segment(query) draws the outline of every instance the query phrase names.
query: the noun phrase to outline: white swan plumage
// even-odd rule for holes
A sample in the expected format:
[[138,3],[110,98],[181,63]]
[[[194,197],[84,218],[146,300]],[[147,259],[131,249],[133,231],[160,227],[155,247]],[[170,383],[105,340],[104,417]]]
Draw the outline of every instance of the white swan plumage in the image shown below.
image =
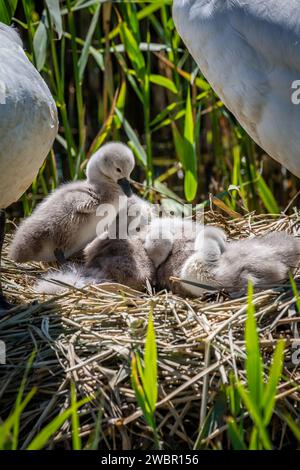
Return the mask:
[[280,0],[173,0],[173,18],[178,31],[184,42],[206,78],[227,107],[234,115],[251,137],[272,157],[300,178],[300,135],[299,131],[300,115],[300,105],[293,97],[297,98],[297,83],[300,79],[300,0],[291,0],[284,2]]

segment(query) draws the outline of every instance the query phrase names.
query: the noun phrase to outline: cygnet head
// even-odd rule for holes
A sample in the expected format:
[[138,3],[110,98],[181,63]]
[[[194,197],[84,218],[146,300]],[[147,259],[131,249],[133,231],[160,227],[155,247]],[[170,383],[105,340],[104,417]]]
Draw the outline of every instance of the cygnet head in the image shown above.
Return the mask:
[[156,232],[158,231],[152,228],[145,238],[144,247],[148,255],[152,261],[155,267],[158,268],[161,264],[165,262],[171,252],[173,247],[174,237],[171,232],[166,232],[166,230],[160,234]]
[[113,142],[104,145],[94,154],[93,154],[88,163],[86,172],[88,182],[97,185],[103,181],[103,176],[118,184],[119,184],[126,196],[131,197],[132,192],[129,181],[130,175],[135,165],[135,160],[132,152],[125,144]]
[[222,254],[226,248],[226,235],[223,230],[216,227],[205,226],[199,232],[195,240],[194,248],[196,252],[200,255],[205,262],[217,262]]

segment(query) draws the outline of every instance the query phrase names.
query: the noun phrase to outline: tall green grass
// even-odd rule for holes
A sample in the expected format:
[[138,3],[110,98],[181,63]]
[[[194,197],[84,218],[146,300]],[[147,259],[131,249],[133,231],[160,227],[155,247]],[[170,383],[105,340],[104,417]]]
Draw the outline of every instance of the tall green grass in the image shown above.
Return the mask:
[[151,186],[156,186],[168,196],[168,189],[190,202],[205,202],[210,192],[222,199],[226,207],[242,212],[254,210],[275,213],[285,207],[297,190],[295,180],[261,152],[235,121],[214,93],[187,52],[175,29],[171,12],[171,0],[142,1],[60,0],[8,0],[0,5],[0,20],[9,24],[12,20],[20,28],[28,56],[46,79],[54,96],[59,110],[60,130],[54,149],[23,201],[23,211],[28,214],[38,201],[63,180],[81,178],[89,155],[108,139],[120,139],[128,143],[134,151],[138,167],[135,177]]
[[[255,311],[253,303],[253,286],[250,283],[248,295],[248,316],[245,328],[246,356],[245,366],[246,374],[246,384],[232,377],[231,384],[227,390],[230,406],[231,416],[227,418],[229,436],[231,441],[232,447],[236,450],[271,450],[273,446],[268,427],[275,412],[277,388],[282,377],[285,344],[284,340],[280,340],[276,345],[268,372],[266,372],[267,368],[263,363],[262,356],[260,350],[259,338],[255,316]],[[252,424],[252,428],[246,430],[244,419],[236,419],[241,415],[245,414],[245,410],[250,417]],[[290,420],[290,427],[298,427]]]
[[[271,450],[272,446],[270,438],[268,434],[267,428],[273,415],[274,410],[277,387],[281,378],[283,363],[284,341],[279,341],[274,352],[272,363],[267,381],[264,380],[264,368],[259,343],[253,300],[253,286],[250,284],[248,298],[248,316],[245,331],[246,352],[247,356],[245,365],[246,371],[247,385],[237,382],[236,387],[241,399],[253,422],[253,427],[249,441],[249,449],[256,450],[262,449]],[[240,434],[239,443],[233,439],[237,435],[238,427],[233,419],[229,421],[229,429],[233,443],[236,448],[247,448],[242,436]]]
[[154,437],[155,447],[160,450],[160,443],[155,420],[155,411],[158,395],[157,355],[156,341],[153,320],[153,312],[151,311],[148,324],[143,362],[138,351],[132,355],[131,370],[131,383],[138,403],[142,410],[145,419],[148,425],[151,429]]
[[[25,388],[27,384],[27,379],[32,367],[36,353],[34,350],[26,364],[24,376],[22,381],[19,387],[14,407],[10,414],[4,421],[0,423],[0,450],[17,450],[22,447],[22,441],[25,433],[20,431],[21,422],[26,414],[26,409],[28,405],[33,399],[38,389],[34,387],[25,395]],[[74,383],[70,382],[70,391],[71,403],[70,407],[66,409],[52,419],[40,430],[36,434],[26,447],[26,450],[40,450],[48,446],[51,439],[61,428],[67,420],[71,419],[72,431],[72,449],[79,450],[82,448],[80,434],[80,426],[78,414],[78,410],[91,400],[89,396],[77,401]],[[93,442],[87,444],[87,448],[93,449]],[[97,429],[95,429],[95,438],[96,434]]]
[[[255,316],[255,310],[253,302],[253,286],[249,284],[247,315],[244,337],[246,348],[245,352],[244,373],[239,367],[239,373],[229,372],[229,384],[221,388],[213,404],[210,408],[204,423],[201,427],[194,445],[194,449],[212,449],[253,450],[270,450],[278,448],[280,440],[278,436],[284,431],[284,436],[290,432],[294,438],[293,449],[296,441],[300,444],[299,419],[299,409],[295,408],[293,418],[283,403],[278,400],[279,386],[286,378],[283,372],[285,341],[280,339],[277,343],[269,363],[263,362],[258,328]],[[223,430],[213,439],[207,439],[218,430]],[[226,430],[227,440],[223,438]]]
[[[247,318],[245,328],[246,357],[243,381],[232,373],[230,377],[230,383],[215,397],[204,424],[195,442],[194,449],[212,448],[217,449],[252,450],[270,450],[278,446],[278,439],[276,434],[280,434],[284,423],[293,437],[293,449],[296,441],[300,442],[299,424],[294,420],[299,414],[295,408],[291,417],[291,408],[285,408],[282,403],[277,402],[278,388],[283,377],[284,341],[278,341],[269,364],[263,363],[253,300],[253,287],[249,285]],[[136,399],[153,439],[153,447],[157,449],[168,448],[168,443],[164,442],[158,431],[156,411],[159,395],[158,355],[152,310],[150,311],[143,355],[136,349],[132,356],[131,367],[131,383]],[[89,397],[78,399],[74,382],[70,381],[69,406],[50,418],[45,426],[37,432],[26,446],[29,451],[47,448],[65,423],[69,422],[71,432],[70,447],[75,450],[96,449],[101,445],[102,436],[101,429],[102,412],[101,408],[95,421],[94,430],[83,441],[79,413],[82,407],[90,401]],[[37,389],[33,388],[25,392],[29,375],[35,356],[34,352],[27,363],[22,381],[19,387],[14,406],[9,416],[0,423],[0,450],[16,450],[24,447],[24,421],[26,424],[26,411],[29,404],[35,397]],[[225,439],[225,429],[221,432],[221,436],[214,443],[213,439],[207,442],[205,438],[215,430],[223,428],[226,422],[228,440]],[[272,422],[277,419],[275,438],[272,431]],[[197,422],[196,416],[191,425],[192,430],[196,428]]]

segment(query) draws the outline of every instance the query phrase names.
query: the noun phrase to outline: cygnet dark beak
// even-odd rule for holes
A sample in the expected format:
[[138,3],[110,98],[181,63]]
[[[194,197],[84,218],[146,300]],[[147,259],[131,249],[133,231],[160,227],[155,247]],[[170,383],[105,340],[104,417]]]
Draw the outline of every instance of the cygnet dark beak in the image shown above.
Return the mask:
[[123,179],[119,179],[117,182],[122,189],[126,196],[129,197],[133,194],[131,186],[129,182],[126,178],[121,178]]

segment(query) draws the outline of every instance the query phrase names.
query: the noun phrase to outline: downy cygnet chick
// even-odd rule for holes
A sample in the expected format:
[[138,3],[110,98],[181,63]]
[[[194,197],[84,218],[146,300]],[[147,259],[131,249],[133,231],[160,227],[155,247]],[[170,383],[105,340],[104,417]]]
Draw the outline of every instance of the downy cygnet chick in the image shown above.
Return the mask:
[[151,221],[155,215],[155,206],[135,194],[125,200],[127,204],[122,205],[115,221],[111,225],[108,230],[108,238],[117,238],[124,239],[130,237],[137,237],[141,239],[143,238],[143,234]]
[[[205,226],[201,232],[197,236],[193,244],[193,252],[186,258],[181,266],[178,265],[178,277],[183,279],[189,281],[213,287],[218,287],[218,284],[214,277],[213,270],[219,261],[227,246],[225,232],[219,228],[215,227]],[[184,293],[195,296],[200,295],[207,291],[207,289],[192,285],[183,283],[178,284],[178,289]]]
[[126,145],[119,143],[109,143],[100,148],[89,160],[86,172],[87,178],[83,181],[73,182],[62,185],[37,207],[29,218],[25,219],[16,232],[10,250],[11,258],[17,262],[25,262],[30,260],[47,262],[57,260],[63,262],[67,258],[84,248],[87,244],[96,237],[96,227],[103,217],[103,213],[96,215],[97,209],[107,208],[110,218],[114,220],[119,209],[119,204],[133,194],[128,180],[135,164],[133,153]]
[[[141,291],[145,289],[147,281],[153,282],[155,277],[155,269],[143,246],[142,241],[137,238],[127,239],[112,239],[106,238],[107,234],[103,234],[103,236],[97,238],[87,245],[84,251],[85,259],[85,265],[81,266],[67,266],[60,271],[48,273],[43,279],[36,284],[35,291],[39,293],[57,294],[63,292],[66,288],[65,284],[80,288],[87,285],[103,283],[104,282],[116,282]],[[56,283],[52,281],[58,281],[63,284]]]
[[[172,250],[166,261],[159,266],[157,273],[157,282],[161,288],[171,290],[175,293],[181,295],[191,294],[195,296],[193,286],[178,282],[172,282],[171,277],[180,278],[204,284],[212,285],[213,278],[211,272],[211,267],[218,260],[225,249],[226,239],[225,233],[220,229],[213,227],[208,227],[196,224],[194,228],[189,234],[189,232],[181,238],[175,238],[173,242]],[[194,258],[197,254],[197,270],[194,266]]]
[[166,261],[168,257],[171,253],[175,242],[184,245],[189,239],[193,240],[201,226],[190,220],[177,217],[163,217],[161,218],[157,217],[152,220],[146,231],[144,245],[147,252],[156,267],[157,268]]
[[[195,253],[185,261],[179,277],[193,282],[206,283],[219,289],[225,289],[230,292],[236,292],[247,287],[248,281],[252,282],[255,288],[267,288],[279,284],[288,279],[289,272],[295,270],[300,261],[300,240],[283,232],[275,232],[267,235],[226,243],[224,251],[210,238],[195,242]],[[196,296],[203,294],[206,290],[199,287],[186,284],[183,288],[190,294]]]
[[101,237],[94,240],[85,248],[84,253],[86,262],[85,263],[87,269],[99,269],[99,276],[104,279],[114,281],[140,291],[145,289],[147,279],[151,284],[155,277],[155,269],[153,264],[146,252],[142,241],[136,237],[125,239],[105,239]]
[[220,259],[213,271],[216,281],[229,291],[246,288],[249,280],[258,288],[265,288],[280,284],[288,279],[290,272],[294,272],[299,265],[300,261],[300,240],[284,232],[274,232],[266,235],[237,241],[232,241],[226,245],[226,249]]

